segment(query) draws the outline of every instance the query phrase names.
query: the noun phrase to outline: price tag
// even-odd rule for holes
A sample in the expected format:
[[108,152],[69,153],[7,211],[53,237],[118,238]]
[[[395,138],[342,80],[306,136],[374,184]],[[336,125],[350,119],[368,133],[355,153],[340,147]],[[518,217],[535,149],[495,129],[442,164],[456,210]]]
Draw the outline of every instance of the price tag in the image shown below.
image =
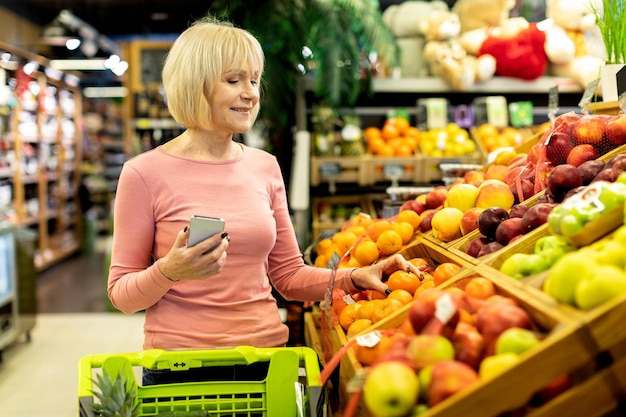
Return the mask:
[[584,92],[582,97],[579,103],[579,107],[583,109],[586,108],[589,103],[592,102],[593,98],[595,95],[600,79],[596,79],[587,85]]
[[320,165],[320,173],[323,178],[335,178],[339,176],[341,170],[340,167],[339,163],[324,163]]
[[355,339],[357,344],[364,347],[370,347],[370,348],[375,346],[379,343],[381,339],[381,335],[379,331],[375,330],[376,331],[369,332],[363,335],[359,336]]
[[559,103],[559,97],[558,86],[554,86],[549,89],[548,106],[549,110],[556,112],[557,107],[558,109]]
[[516,127],[527,127],[533,125],[533,106],[532,102],[528,101],[523,101],[519,102],[514,102],[509,104],[509,110],[511,121],[511,126]]
[[435,303],[435,311],[434,315],[441,323],[446,324],[450,319],[453,315],[456,310],[456,307],[454,303],[450,294],[446,293],[439,297]]
[[626,91],[626,67],[621,68],[616,74],[617,84],[617,93],[618,97],[622,96]]
[[404,173],[404,169],[403,165],[394,163],[389,163],[391,164],[384,164],[383,171],[384,176],[389,179],[396,178],[400,177]]
[[327,264],[327,268],[330,269],[335,269],[339,263],[341,259],[341,257],[335,252],[334,252]]

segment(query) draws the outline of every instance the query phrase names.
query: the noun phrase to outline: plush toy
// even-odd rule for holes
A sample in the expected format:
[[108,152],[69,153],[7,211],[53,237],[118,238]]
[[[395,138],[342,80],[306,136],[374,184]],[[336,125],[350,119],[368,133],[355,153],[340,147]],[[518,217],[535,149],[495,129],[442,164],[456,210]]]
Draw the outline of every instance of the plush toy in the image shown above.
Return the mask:
[[461,25],[461,32],[463,33],[477,29],[494,27],[498,27],[509,18],[511,10],[515,7],[516,0],[457,0],[452,9],[459,17]]
[[550,62],[550,68],[549,72],[553,75],[571,78],[584,87],[599,77],[600,73],[600,68],[603,64],[606,57],[606,52],[595,20],[594,7],[600,8],[601,4],[597,1],[583,0],[547,0],[546,9],[547,24],[551,24],[546,31],[546,44],[545,49]]
[[459,41],[458,36],[460,32],[460,21],[457,14],[449,10],[438,10],[430,13],[421,23],[421,30],[426,38],[426,42],[423,53],[425,60],[429,63],[432,75],[440,77],[456,90],[466,90],[478,82],[482,82],[490,79],[494,76],[496,62],[495,58],[487,54],[477,57],[467,53]]
[[396,5],[391,5],[384,10],[383,15],[383,20],[394,34],[401,52],[401,73],[402,77],[424,77],[429,75],[429,68],[428,63],[423,60],[423,51],[425,39],[420,30],[421,21],[427,17],[433,10],[449,10],[448,5],[444,2],[439,0],[429,1],[409,0]]

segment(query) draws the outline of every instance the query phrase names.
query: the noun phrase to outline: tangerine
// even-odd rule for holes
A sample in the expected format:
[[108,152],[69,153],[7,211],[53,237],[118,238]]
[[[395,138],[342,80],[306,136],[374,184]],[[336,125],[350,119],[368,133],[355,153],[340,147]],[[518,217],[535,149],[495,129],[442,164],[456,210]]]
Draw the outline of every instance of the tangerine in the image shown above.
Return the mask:
[[379,249],[381,254],[385,256],[390,255],[398,251],[402,248],[403,242],[402,236],[398,232],[394,230],[384,230],[379,236],[376,241],[376,243]]
[[410,223],[414,230],[416,230],[419,228],[421,221],[420,215],[412,209],[406,209],[399,212],[396,218],[396,222],[405,222]]
[[339,315],[339,323],[346,332],[349,327],[357,318],[357,311],[362,307],[363,303],[354,302],[356,303],[351,303],[346,305],[341,311]]
[[404,289],[398,288],[399,289],[392,290],[390,294],[389,294],[387,298],[399,301],[404,305],[405,305],[413,301],[413,294],[408,291]]
[[368,300],[362,304],[361,308],[359,308],[356,314],[356,319],[367,319],[371,320],[374,312],[380,305],[381,299],[375,299],[371,300]]
[[332,242],[331,238],[324,238],[318,242],[316,252],[317,250],[317,254],[324,254],[328,248],[329,248],[332,243]]
[[371,319],[373,323],[375,323],[383,319],[398,310],[404,305],[400,301],[393,299],[388,298],[384,300],[380,300],[381,302],[374,311]]
[[374,364],[376,360],[389,350],[393,343],[393,340],[391,336],[385,334],[381,334],[380,339],[374,346],[370,347],[357,344],[354,345],[353,350],[356,358],[362,365],[367,366]]
[[352,232],[348,231],[341,231],[334,234],[331,240],[336,244],[339,251],[338,254],[342,256],[354,245],[358,238],[358,236]]
[[384,219],[379,219],[381,220],[372,221],[370,225],[366,228],[366,234],[371,240],[376,241],[383,231],[391,230],[392,226],[391,221]]
[[375,155],[383,157],[391,157],[395,156],[395,151],[392,145],[386,144],[381,145],[379,149],[375,152],[374,153]]
[[381,135],[384,140],[388,141],[399,136],[401,134],[397,126],[393,123],[386,122],[383,127],[381,131]]
[[435,286],[439,285],[451,278],[459,272],[461,268],[459,265],[451,262],[445,262],[438,265],[435,269],[432,275],[434,282]]
[[408,272],[404,270],[397,270],[390,275],[387,281],[387,285],[392,292],[395,290],[401,289],[406,291],[413,295],[415,294],[417,290],[422,284],[419,277],[412,272]]
[[492,281],[484,277],[474,277],[466,284],[465,288],[465,292],[468,296],[484,300],[492,296],[496,295],[495,287]]
[[380,254],[377,244],[373,240],[366,239],[357,244],[352,254],[353,257],[363,266],[370,265],[379,258]]
[[346,332],[346,336],[349,336],[360,333],[371,326],[373,322],[369,319],[357,319],[350,325]]
[[406,222],[397,222],[393,224],[393,230],[397,232],[401,237],[403,246],[407,244],[412,240],[415,233],[415,229],[410,223]]

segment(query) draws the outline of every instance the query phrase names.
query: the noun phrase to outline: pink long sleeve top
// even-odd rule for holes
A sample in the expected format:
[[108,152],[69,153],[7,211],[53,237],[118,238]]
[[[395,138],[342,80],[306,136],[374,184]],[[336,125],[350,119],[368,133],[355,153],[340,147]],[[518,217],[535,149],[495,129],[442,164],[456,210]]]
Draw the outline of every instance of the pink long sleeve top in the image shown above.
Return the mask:
[[[288,327],[282,323],[270,283],[288,300],[315,301],[323,299],[331,273],[328,269],[314,268],[304,264],[295,236],[289,213],[283,178],[275,157],[264,151],[244,146],[244,152],[234,160],[214,162],[194,160],[169,154],[158,147],[133,158],[124,165],[119,181],[115,200],[112,257],[108,281],[108,293],[113,305],[127,314],[145,310],[144,349],[157,348],[167,349],[229,347],[244,345],[267,347],[284,345],[288,339]],[[191,215],[201,215],[225,218],[225,231],[231,236],[225,267],[219,274],[202,280],[183,280],[174,283],[159,271],[158,262],[171,248],[178,232],[187,226]],[[356,290],[349,279],[349,269],[339,269],[335,285],[350,291]]]

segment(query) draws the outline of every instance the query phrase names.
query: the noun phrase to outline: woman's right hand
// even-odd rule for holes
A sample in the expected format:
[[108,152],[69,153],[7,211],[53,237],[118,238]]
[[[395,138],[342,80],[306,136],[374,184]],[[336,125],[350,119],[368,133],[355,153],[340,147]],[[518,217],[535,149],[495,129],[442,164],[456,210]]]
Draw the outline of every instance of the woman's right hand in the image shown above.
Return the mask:
[[178,233],[176,240],[168,253],[162,258],[158,260],[158,266],[162,274],[173,281],[178,281],[182,279],[202,279],[210,277],[220,272],[224,266],[227,255],[226,251],[230,240],[227,233],[217,234],[200,242],[194,246],[188,248],[187,243],[189,235],[189,228],[186,228]]

